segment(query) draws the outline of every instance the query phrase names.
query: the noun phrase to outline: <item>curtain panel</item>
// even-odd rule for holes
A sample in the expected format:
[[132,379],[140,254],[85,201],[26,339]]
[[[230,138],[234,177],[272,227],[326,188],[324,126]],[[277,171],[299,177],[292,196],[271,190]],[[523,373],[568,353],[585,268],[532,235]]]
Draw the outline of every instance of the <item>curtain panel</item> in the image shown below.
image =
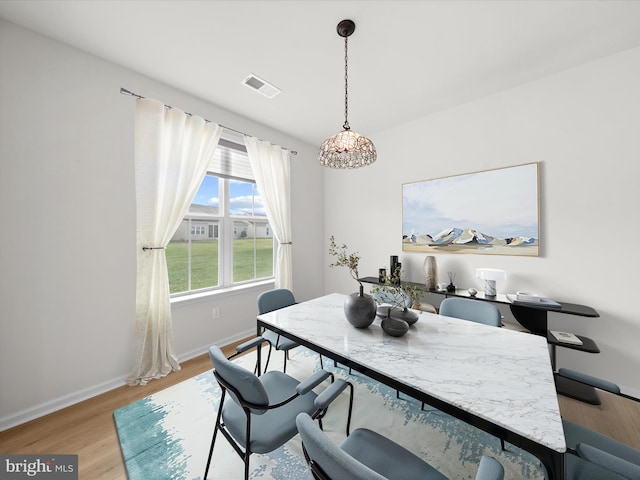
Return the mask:
[[220,138],[222,128],[195,115],[189,115],[177,108],[166,108],[162,102],[146,98],[136,101],[135,134],[135,174],[137,221],[137,266],[135,331],[136,343],[134,366],[127,382],[132,385],[146,383],[151,379],[163,377],[172,371],[181,369],[174,351],[169,284],[165,249],[186,213],[204,177]]
[[292,253],[291,230],[290,195],[290,171],[289,152],[281,147],[256,138],[247,136],[245,140],[247,152],[260,194],[263,201],[267,217],[272,227],[274,236],[278,242],[275,266],[275,287],[292,289]]

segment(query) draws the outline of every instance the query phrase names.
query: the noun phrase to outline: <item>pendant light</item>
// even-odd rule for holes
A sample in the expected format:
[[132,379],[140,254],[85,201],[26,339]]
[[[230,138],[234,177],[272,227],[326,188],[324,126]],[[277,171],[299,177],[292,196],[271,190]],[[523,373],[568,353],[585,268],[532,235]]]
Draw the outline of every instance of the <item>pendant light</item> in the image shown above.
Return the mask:
[[321,146],[318,158],[319,163],[324,166],[331,168],[359,168],[370,164],[376,161],[377,155],[374,145],[369,139],[355,132],[351,131],[348,120],[348,38],[355,30],[355,23],[350,20],[342,20],[337,26],[337,34],[345,39],[345,121],[343,125],[343,130],[325,141]]

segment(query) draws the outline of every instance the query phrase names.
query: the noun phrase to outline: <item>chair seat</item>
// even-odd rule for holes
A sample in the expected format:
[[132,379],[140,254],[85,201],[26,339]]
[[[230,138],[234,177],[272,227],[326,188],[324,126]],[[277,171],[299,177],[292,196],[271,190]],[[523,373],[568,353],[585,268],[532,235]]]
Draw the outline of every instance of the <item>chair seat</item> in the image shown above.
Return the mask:
[[566,480],[573,480],[629,480],[597,465],[584,460],[572,454],[567,454],[565,457],[566,469]]
[[298,346],[298,344],[291,340],[283,336],[277,337],[279,336],[277,333],[270,330],[264,330],[262,337],[266,339],[276,349],[285,351],[289,350]]
[[409,451],[392,441],[370,430],[361,428],[354,431],[340,446],[343,450],[363,464],[390,480],[443,480],[447,478],[430,465]]
[[567,447],[575,451],[578,444],[587,444],[640,466],[640,451],[637,450],[625,444],[605,435],[573,422],[563,419],[562,421]]
[[[270,410],[261,415],[251,414],[251,436],[250,451],[256,453],[268,453],[285,443],[297,434],[296,423],[291,421],[298,413],[305,412],[312,415],[316,408],[314,402],[317,395],[312,391],[276,409]],[[275,404],[284,400],[293,394],[299,382],[295,379],[279,371],[270,371],[261,376],[260,380],[269,398],[269,404]],[[223,408],[222,417],[227,428],[238,442],[243,445],[246,438],[246,416],[243,410],[235,401],[227,400]]]

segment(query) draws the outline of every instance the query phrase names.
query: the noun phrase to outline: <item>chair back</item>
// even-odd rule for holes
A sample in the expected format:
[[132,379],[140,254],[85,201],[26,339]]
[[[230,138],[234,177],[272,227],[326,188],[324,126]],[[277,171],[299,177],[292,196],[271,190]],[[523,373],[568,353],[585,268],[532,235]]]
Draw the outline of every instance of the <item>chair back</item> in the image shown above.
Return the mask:
[[489,302],[455,297],[449,297],[442,301],[439,312],[442,315],[466,320],[493,326],[501,327],[501,314],[498,308]]
[[[230,395],[240,406],[244,408],[246,402],[256,405],[269,405],[269,399],[266,391],[259,378],[250,371],[235,363],[227,359],[219,347],[213,345],[209,350],[210,357],[215,369],[215,373],[228,385],[220,385],[227,389]],[[254,409],[250,410],[256,414],[263,414],[266,410]]]
[[290,290],[283,288],[266,291],[260,294],[257,301],[258,305],[258,314],[264,314],[279,309],[295,304],[295,298],[293,294]]
[[482,456],[477,473],[475,479],[478,480],[504,480],[504,467],[497,460],[492,457]]
[[321,480],[387,480],[383,476],[361,463],[343,450],[331,440],[327,436],[314,422],[309,415],[302,413],[296,417],[296,423],[302,442],[306,459],[315,478]]

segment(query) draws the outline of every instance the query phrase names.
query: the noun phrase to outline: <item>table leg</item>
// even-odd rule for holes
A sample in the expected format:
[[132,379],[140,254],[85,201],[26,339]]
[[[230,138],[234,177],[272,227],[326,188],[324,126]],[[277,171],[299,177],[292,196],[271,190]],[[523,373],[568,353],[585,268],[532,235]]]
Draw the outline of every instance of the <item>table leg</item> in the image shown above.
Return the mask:
[[[256,364],[257,376],[261,376],[261,360],[262,344],[260,344],[259,346],[258,344],[257,353],[256,351],[257,357]],[[257,328],[256,335],[257,337],[261,336],[262,330],[262,329],[259,323],[257,323]]]
[[565,479],[565,467],[566,469],[565,460],[565,455],[553,455],[548,464],[547,462],[547,467],[549,471],[549,479]]

